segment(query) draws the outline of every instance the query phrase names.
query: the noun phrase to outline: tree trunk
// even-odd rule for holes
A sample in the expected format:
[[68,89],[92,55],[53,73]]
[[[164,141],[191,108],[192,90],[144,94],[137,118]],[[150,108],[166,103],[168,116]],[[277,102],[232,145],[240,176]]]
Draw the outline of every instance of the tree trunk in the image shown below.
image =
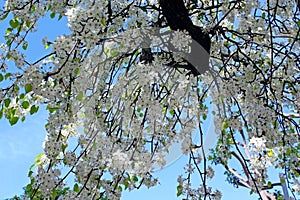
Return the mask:
[[184,4],[183,0],[158,0],[161,7],[163,16],[166,18],[168,24],[172,30],[182,30],[180,31],[186,30],[189,34],[192,37],[193,41],[191,45],[191,52],[188,56],[187,60],[189,65],[187,67],[194,75],[198,75],[204,73],[208,68],[208,64],[210,51],[211,41],[208,33],[205,33],[201,27],[195,26],[189,16],[188,11]]

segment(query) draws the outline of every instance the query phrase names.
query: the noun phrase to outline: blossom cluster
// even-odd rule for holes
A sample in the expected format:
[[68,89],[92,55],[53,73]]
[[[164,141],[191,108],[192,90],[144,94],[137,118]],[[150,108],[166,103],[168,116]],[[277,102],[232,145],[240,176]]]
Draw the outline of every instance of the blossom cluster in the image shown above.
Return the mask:
[[[168,165],[165,157],[173,143],[181,143],[181,152],[190,158],[183,174],[178,179],[177,196],[186,195],[187,199],[209,198],[219,200],[223,193],[207,185],[209,180],[214,178],[215,171],[208,163],[225,165],[229,182],[236,186],[244,186],[259,194],[262,199],[274,196],[264,190],[269,187],[268,169],[273,166],[284,173],[291,192],[299,191],[299,104],[300,99],[299,90],[300,71],[299,48],[299,4],[289,1],[213,0],[183,1],[195,26],[199,26],[211,36],[210,66],[206,73],[195,77],[191,74],[184,60],[185,53],[190,53],[191,38],[187,31],[169,30],[167,20],[163,17],[157,1],[151,0],[123,1],[114,0],[106,1],[45,0],[37,1],[6,0],[3,19],[11,17],[5,36],[6,43],[0,46],[0,119],[3,115],[13,124],[31,114],[37,113],[40,105],[44,105],[50,114],[46,125],[47,135],[43,144],[44,152],[42,159],[35,163],[36,172],[30,175],[31,181],[25,194],[26,198],[97,199],[120,199],[123,190],[139,189],[143,185],[153,188],[158,182],[152,172]],[[42,40],[45,47],[51,51],[35,62],[28,62],[26,51],[29,42],[26,37],[32,32],[38,31],[38,19],[49,16],[67,19],[70,34],[58,35],[54,41]],[[206,120],[210,104],[214,104],[214,125],[219,137],[216,146],[209,156],[204,146],[204,136],[203,125]],[[240,164],[241,174],[230,166],[231,159]],[[202,184],[196,186],[190,183],[196,173]],[[72,185],[68,185],[68,178],[74,179]]]

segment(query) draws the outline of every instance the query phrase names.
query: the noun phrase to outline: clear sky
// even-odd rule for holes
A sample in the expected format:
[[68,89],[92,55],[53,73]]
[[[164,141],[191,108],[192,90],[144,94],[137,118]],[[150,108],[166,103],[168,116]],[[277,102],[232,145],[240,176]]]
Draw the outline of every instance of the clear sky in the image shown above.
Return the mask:
[[[47,117],[46,112],[41,109],[39,113],[33,116],[29,116],[23,124],[19,122],[16,126],[11,127],[6,120],[0,120],[0,199],[3,199],[11,197],[16,194],[21,194],[23,190],[22,189],[28,182],[27,174],[29,167],[34,161],[35,156],[42,152],[42,143],[46,133],[44,127]],[[181,157],[179,160],[162,170],[155,173],[156,176],[160,178],[160,185],[150,189],[144,188],[138,191],[130,192],[125,192],[121,200],[132,200],[139,199],[148,200],[152,199],[161,200],[169,200],[176,199],[176,188],[177,184],[176,180],[179,173],[186,162],[186,157]],[[29,36],[29,45],[27,51],[31,61],[38,59],[41,55],[41,52],[45,52],[42,46],[41,41],[43,37],[47,36],[52,41],[58,34],[67,33],[69,32],[64,19],[59,22],[55,20],[41,20],[39,24],[39,31]],[[225,182],[226,177],[223,174],[223,169],[221,166],[216,168],[216,175],[212,183],[215,189],[217,188],[222,191],[225,200],[239,199],[248,200],[257,199],[257,195],[253,196],[249,195],[250,190],[241,188],[237,189]],[[3,42],[3,38],[6,27],[7,28],[6,24],[0,23],[0,42]],[[175,150],[172,154],[174,154],[178,155]]]

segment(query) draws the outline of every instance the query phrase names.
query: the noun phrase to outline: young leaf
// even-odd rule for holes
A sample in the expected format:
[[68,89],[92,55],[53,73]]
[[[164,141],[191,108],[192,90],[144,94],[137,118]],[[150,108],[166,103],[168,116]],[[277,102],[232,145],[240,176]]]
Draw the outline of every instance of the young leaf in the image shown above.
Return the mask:
[[175,110],[169,110],[170,115],[173,117],[175,116]]
[[83,92],[81,90],[77,96],[76,95],[76,100],[81,101],[83,98]]
[[10,118],[9,121],[10,125],[12,126],[16,124],[18,122],[19,118],[20,117],[16,117],[14,116]]
[[41,164],[42,162],[42,156],[45,154],[42,153],[38,154],[35,158],[35,164],[36,166]]
[[25,116],[22,116],[21,121],[24,122],[26,118]]
[[74,183],[73,189],[75,192],[79,192],[79,187],[77,183],[75,185]]
[[108,25],[106,23],[106,22],[105,18],[102,18],[101,20],[101,24],[104,26]]
[[2,17],[1,15],[0,22],[4,20],[5,20],[9,13],[10,12],[6,12]]
[[4,100],[4,103],[5,107],[9,107],[9,105],[11,101],[12,100],[8,98]]
[[222,129],[226,129],[230,126],[229,125],[225,120],[222,124]]
[[29,108],[30,104],[28,101],[24,101],[22,104],[22,107],[25,109]]
[[177,197],[181,195],[182,195],[183,188],[182,185],[178,185],[177,188]]
[[132,179],[135,183],[136,182],[138,181],[138,177],[137,176],[133,176]]
[[54,12],[50,14],[50,16],[52,19],[56,17],[55,16],[56,14]]
[[20,93],[19,99],[23,100],[25,98],[25,94],[23,92],[21,95]]
[[32,91],[32,85],[27,83],[26,85],[25,83],[25,92],[28,93]]
[[20,24],[18,20],[14,19],[12,19],[12,21],[11,19],[9,23],[10,25],[13,29],[18,27]]
[[31,5],[30,14],[31,12],[31,14],[35,12],[36,8],[35,6]]
[[46,42],[45,47],[45,49],[48,49],[50,47],[51,43],[52,42]]
[[8,74],[5,74],[4,78],[5,76],[5,79],[7,79],[13,74],[9,73],[6,73]]
[[24,42],[22,46],[23,50],[26,50],[28,47],[28,43],[26,42]]
[[30,112],[31,116],[32,115],[37,112],[38,112],[39,107],[34,105],[32,107],[31,105]]

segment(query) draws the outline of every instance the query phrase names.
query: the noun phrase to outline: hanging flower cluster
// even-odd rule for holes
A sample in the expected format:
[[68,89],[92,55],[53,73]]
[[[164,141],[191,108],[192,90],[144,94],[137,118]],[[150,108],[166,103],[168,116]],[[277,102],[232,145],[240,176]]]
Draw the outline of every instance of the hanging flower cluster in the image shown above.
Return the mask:
[[[41,106],[50,112],[46,126],[47,134],[43,146],[44,152],[30,170],[31,183],[26,186],[24,199],[120,199],[123,190],[139,189],[143,185],[151,187],[159,183],[152,173],[155,168],[163,168],[166,164],[165,155],[173,143],[181,142],[181,152],[189,157],[184,174],[178,177],[177,196],[185,195],[187,199],[221,199],[222,193],[209,185],[208,179],[213,179],[215,173],[211,163],[225,166],[227,180],[235,186],[247,187],[264,199],[290,196],[295,199],[300,190],[299,184],[300,168],[299,160],[300,108],[300,59],[299,55],[300,19],[299,5],[293,1],[207,0],[173,0],[173,6],[184,6],[192,22],[189,30],[171,30],[167,27],[177,27],[164,17],[162,6],[170,0],[138,0],[134,1],[112,0],[104,1],[80,0],[7,0],[0,14],[1,21],[10,22],[5,34],[5,43],[0,45],[0,118],[6,117],[12,125],[37,112]],[[39,18],[66,18],[71,34],[59,35],[53,42],[45,38],[42,42],[49,51],[36,61],[29,62],[27,58],[28,35],[39,30]],[[195,37],[188,34],[200,29],[199,34],[208,34],[210,38],[210,63],[207,72],[196,77],[190,71],[190,64],[183,53],[190,53],[189,45]],[[205,136],[203,126],[213,105],[215,130],[218,135],[218,142],[210,153],[204,148]],[[271,188],[279,185],[290,188],[289,194],[271,192]],[[269,175],[271,168],[281,174],[277,182],[271,182]],[[234,170],[230,164],[233,159],[239,164],[240,170]],[[197,177],[202,183],[196,187],[190,182]]]

